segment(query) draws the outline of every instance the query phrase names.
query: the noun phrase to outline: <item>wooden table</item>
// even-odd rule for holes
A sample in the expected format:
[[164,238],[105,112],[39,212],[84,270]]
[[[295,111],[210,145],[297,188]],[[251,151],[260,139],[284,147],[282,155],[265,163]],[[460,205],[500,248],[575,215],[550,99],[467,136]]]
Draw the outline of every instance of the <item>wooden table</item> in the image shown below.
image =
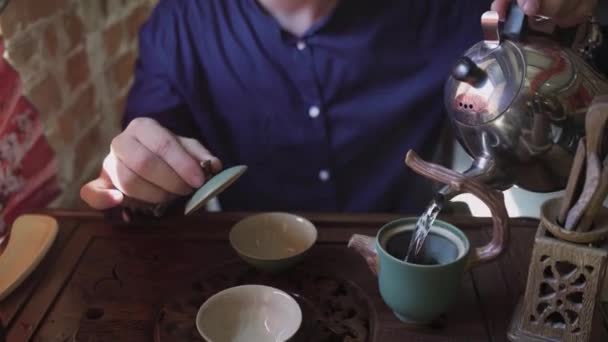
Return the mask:
[[[45,213],[55,216],[60,224],[60,234],[50,253],[35,272],[8,298],[0,305],[0,313],[6,329],[8,341],[152,341],[156,337],[160,311],[173,296],[182,295],[175,289],[189,289],[194,275],[199,277],[227,266],[245,267],[227,241],[229,228],[248,213],[206,213],[191,217],[162,220],[157,223],[137,226],[123,226],[111,225],[95,212],[52,210]],[[357,286],[367,295],[371,308],[370,317],[373,321],[373,341],[507,341],[506,334],[516,302],[524,290],[529,260],[537,221],[529,219],[512,219],[511,242],[508,252],[498,261],[477,268],[467,275],[458,302],[439,325],[423,328],[408,327],[396,320],[379,296],[376,280],[361,257],[345,246],[352,233],[374,234],[385,223],[398,217],[394,215],[358,215],[302,214],[318,225],[319,240],[301,267],[347,279]],[[489,220],[466,217],[441,217],[463,229],[474,245],[480,245],[489,239]],[[601,326],[599,335],[608,336]]]

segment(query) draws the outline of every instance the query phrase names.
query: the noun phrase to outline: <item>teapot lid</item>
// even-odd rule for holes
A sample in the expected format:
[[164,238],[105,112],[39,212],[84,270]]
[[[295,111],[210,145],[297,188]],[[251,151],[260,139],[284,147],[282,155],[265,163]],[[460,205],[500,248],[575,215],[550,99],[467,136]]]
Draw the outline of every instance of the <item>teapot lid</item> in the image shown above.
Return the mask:
[[203,206],[212,198],[218,195],[244,174],[248,167],[245,165],[237,165],[224,170],[216,175],[212,176],[206,183],[193,194],[186,204],[184,214],[189,215]]
[[[524,83],[525,61],[520,48],[513,42],[509,40],[500,40],[497,32],[498,24],[498,18],[496,14],[495,17],[481,19],[484,26],[485,40],[477,43],[464,53],[463,57],[459,58],[454,65],[445,88],[445,104],[450,116],[462,124],[471,125],[478,125],[486,123],[495,119],[508,109]],[[492,17],[495,14],[489,13]]]

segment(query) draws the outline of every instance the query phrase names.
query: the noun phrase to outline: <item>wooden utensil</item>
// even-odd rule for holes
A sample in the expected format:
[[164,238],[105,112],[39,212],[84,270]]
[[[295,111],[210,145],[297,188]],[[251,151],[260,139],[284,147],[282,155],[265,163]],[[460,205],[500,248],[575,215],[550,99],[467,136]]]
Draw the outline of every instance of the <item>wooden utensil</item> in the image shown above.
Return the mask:
[[598,186],[597,191],[593,195],[590,202],[588,208],[584,212],[582,217],[579,223],[575,229],[580,232],[585,232],[589,231],[593,222],[597,215],[599,210],[602,206],[608,192],[608,158],[604,158],[603,167]]
[[561,204],[560,211],[558,217],[558,222],[561,226],[565,223],[568,213],[581,193],[584,182],[584,178],[583,178],[585,166],[586,144],[586,138],[580,138],[570,173],[567,186]]
[[594,226],[593,229],[587,232],[581,232],[574,230],[565,230],[562,224],[560,224],[554,219],[558,214],[559,208],[561,208],[561,203],[559,203],[563,198],[558,197],[545,201],[541,207],[541,213],[545,214],[540,216],[541,221],[541,225],[545,228],[556,238],[564,241],[583,245],[596,243],[608,237],[608,208],[600,207],[593,221]]
[[602,171],[602,167],[600,164],[600,159],[605,159],[601,152],[605,126],[608,119],[608,96],[601,96],[594,99],[587,112],[585,119],[585,124],[587,148],[586,154],[587,158],[587,165],[585,184],[581,196],[575,205],[570,211],[566,219],[565,228],[571,231],[577,225],[584,212],[588,209],[592,199],[599,186],[600,175]]
[[587,114],[588,124],[586,127],[588,136],[590,134],[594,141],[588,140],[589,148],[594,148],[597,156],[604,160],[597,187],[589,202],[588,207],[584,210],[582,218],[577,227],[577,231],[586,232],[591,228],[591,224],[601,206],[602,206],[608,192],[608,160],[602,150],[602,144],[604,140],[606,124],[608,120],[608,96],[596,98],[591,105]]
[[599,183],[599,176],[601,168],[599,160],[596,154],[587,154],[586,172],[584,186],[582,192],[576,203],[568,213],[564,227],[568,230],[573,230],[578,223],[583,213],[587,208],[592,197],[596,190]]

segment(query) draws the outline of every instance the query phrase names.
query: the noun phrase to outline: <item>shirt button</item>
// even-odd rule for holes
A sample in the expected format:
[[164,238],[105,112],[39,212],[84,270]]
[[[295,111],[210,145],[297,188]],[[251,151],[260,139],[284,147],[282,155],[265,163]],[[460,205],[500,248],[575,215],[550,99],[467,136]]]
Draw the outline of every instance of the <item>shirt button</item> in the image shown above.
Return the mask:
[[297,44],[297,49],[301,51],[302,50],[304,50],[307,46],[305,42],[301,41],[300,40]]
[[309,109],[309,115],[311,118],[315,118],[319,116],[320,115],[320,111],[319,107],[315,106],[311,106]]
[[330,176],[330,174],[328,170],[324,169],[319,172],[319,179],[324,182],[329,180]]

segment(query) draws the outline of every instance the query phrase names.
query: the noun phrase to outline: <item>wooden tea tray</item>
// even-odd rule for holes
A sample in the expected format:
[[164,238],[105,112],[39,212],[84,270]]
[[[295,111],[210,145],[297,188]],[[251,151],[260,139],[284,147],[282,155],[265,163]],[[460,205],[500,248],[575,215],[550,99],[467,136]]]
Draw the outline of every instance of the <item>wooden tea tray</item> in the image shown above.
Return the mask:
[[221,266],[210,272],[203,272],[171,292],[160,310],[155,327],[155,342],[174,341],[203,341],[196,329],[195,318],[200,305],[208,298],[220,291],[235,286],[253,284],[267,285],[286,291],[299,303],[303,313],[303,321],[300,329],[293,342],[347,341],[354,342],[370,342],[374,331],[375,314],[368,297],[358,286],[347,280],[316,272],[308,265],[300,265],[286,272],[275,275],[263,274],[241,262],[234,262]]
[[[27,279],[0,304],[0,319],[8,341],[153,341],[156,335],[161,309],[170,304],[171,296],[180,297],[175,289],[183,289],[186,293],[196,293],[196,282],[208,279],[218,272],[228,274],[227,284],[238,282],[269,281],[289,290],[289,278],[263,279],[248,269],[228,244],[228,233],[233,224],[251,213],[202,213],[187,217],[168,218],[154,223],[129,226],[112,225],[96,212],[48,210],[44,212],[56,218],[59,224],[59,234],[49,253]],[[333,214],[297,213],[309,218],[319,229],[318,242],[299,266],[291,270],[352,284],[352,294],[364,293],[361,297],[369,302],[370,342],[429,341],[507,341],[507,332],[517,300],[523,294],[537,221],[525,219],[511,219],[511,242],[509,250],[500,260],[477,268],[465,275],[461,292],[455,304],[439,324],[431,327],[413,328],[398,321],[380,297],[377,281],[359,255],[345,246],[353,233],[375,235],[380,226],[402,215]],[[445,216],[440,218],[459,226],[476,246],[488,241],[491,221],[467,217]],[[195,311],[207,294],[201,294],[191,306]],[[598,324],[601,341],[608,341],[605,328]],[[169,311],[164,319],[176,320]],[[193,320],[183,319],[184,324],[192,324]],[[207,291],[215,291],[212,285]]]

